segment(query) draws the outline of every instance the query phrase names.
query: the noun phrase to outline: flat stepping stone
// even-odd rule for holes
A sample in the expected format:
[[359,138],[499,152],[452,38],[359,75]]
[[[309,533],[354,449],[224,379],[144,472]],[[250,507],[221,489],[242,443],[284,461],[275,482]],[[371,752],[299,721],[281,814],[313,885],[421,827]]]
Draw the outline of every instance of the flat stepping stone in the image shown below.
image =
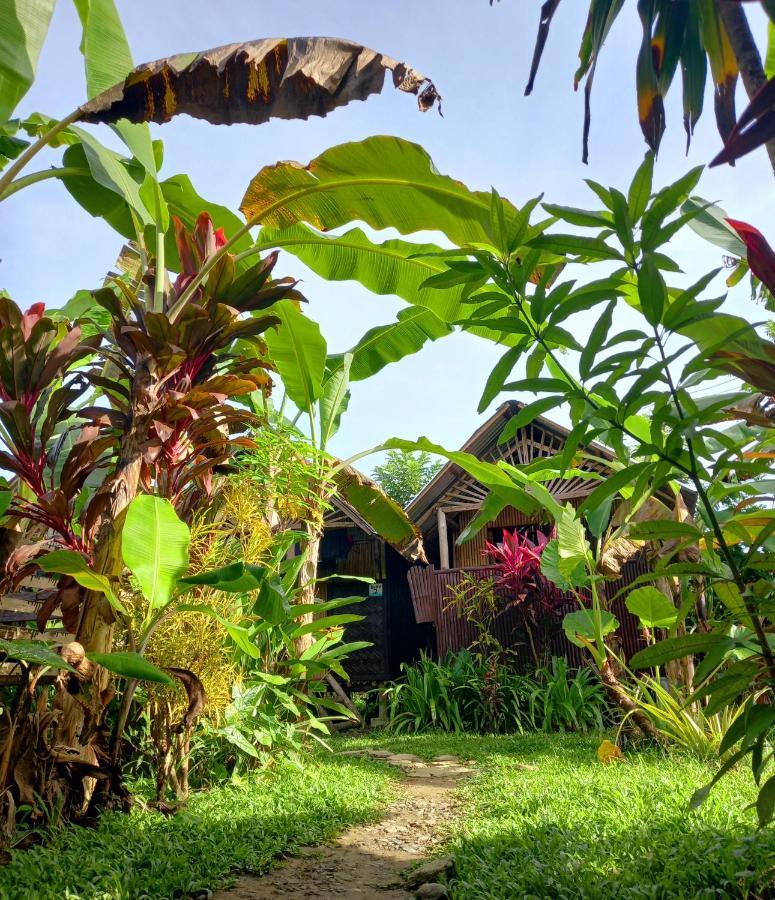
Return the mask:
[[396,753],[387,758],[387,761],[391,763],[413,762],[422,762],[422,760],[416,755],[408,753]]
[[429,882],[420,886],[415,893],[415,897],[420,898],[425,898],[425,900],[441,900],[448,897],[447,887],[441,883]]
[[467,767],[446,765],[440,765],[438,766],[423,766],[411,768],[406,773],[408,777],[417,778],[448,778],[474,774],[474,770]]
[[459,763],[460,761],[458,757],[453,755],[439,755],[433,758],[433,762],[444,762]]

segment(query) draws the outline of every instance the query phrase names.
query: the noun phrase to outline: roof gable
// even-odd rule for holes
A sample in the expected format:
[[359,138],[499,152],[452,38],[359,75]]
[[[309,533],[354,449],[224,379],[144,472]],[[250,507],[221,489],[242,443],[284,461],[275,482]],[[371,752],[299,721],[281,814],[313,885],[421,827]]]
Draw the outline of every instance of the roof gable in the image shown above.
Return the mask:
[[[495,462],[501,460],[517,465],[524,465],[538,458],[553,456],[561,451],[569,434],[569,430],[540,415],[521,429],[505,444],[497,443],[508,421],[524,408],[526,404],[516,401],[508,401],[500,406],[490,418],[474,432],[460,449],[484,461]],[[408,506],[407,513],[417,525],[422,525],[440,504],[449,512],[477,509],[489,492],[484,486],[454,463],[448,462]],[[558,478],[546,483],[546,487],[561,503],[579,499],[589,494],[596,485],[593,481],[577,477],[572,479]],[[600,444],[591,442],[587,447],[603,459],[613,459],[611,452]],[[603,472],[609,471],[604,465],[585,460],[578,468]]]

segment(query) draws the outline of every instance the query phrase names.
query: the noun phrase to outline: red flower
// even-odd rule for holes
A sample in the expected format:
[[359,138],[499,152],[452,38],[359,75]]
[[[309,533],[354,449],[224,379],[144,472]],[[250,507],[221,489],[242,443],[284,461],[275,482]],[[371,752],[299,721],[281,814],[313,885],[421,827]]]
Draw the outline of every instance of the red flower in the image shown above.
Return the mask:
[[745,243],[747,250],[747,260],[751,271],[771,292],[775,294],[775,253],[762,233],[750,224],[732,219],[727,219],[728,224],[736,231],[741,240]]

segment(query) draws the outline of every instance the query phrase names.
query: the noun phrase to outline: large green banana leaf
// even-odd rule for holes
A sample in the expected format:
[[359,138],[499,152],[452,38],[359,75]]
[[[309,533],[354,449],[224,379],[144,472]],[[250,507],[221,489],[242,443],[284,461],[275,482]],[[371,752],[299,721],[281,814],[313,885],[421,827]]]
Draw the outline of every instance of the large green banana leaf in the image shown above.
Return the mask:
[[284,229],[264,227],[259,234],[258,246],[264,249],[279,248],[295,256],[310,269],[328,281],[357,281],[373,293],[381,295],[394,295],[415,305],[427,307],[445,322],[452,322],[464,316],[465,307],[460,304],[466,293],[466,284],[457,284],[441,290],[423,285],[428,278],[449,270],[444,260],[427,254],[439,254],[441,247],[427,243],[414,243],[395,238],[376,244],[359,228],[354,228],[341,235],[325,235],[300,223]]
[[272,359],[276,365],[288,396],[300,411],[310,412],[323,392],[327,352],[327,346],[317,323],[302,313],[292,301],[285,300],[273,305],[272,313],[282,320],[279,328],[270,330],[265,337]]
[[328,357],[330,366],[340,366],[345,356],[351,357],[349,377],[351,381],[363,380],[375,374],[390,363],[398,361],[417,352],[430,340],[435,340],[451,333],[454,329],[440,320],[432,311],[419,307],[410,307],[398,312],[397,321],[370,329],[347,354]]
[[0,124],[5,123],[33,82],[40,52],[46,37],[56,0],[0,0]]
[[[93,98],[122,80],[132,71],[134,64],[129,44],[113,0],[74,0],[82,26],[81,50],[84,57],[86,74],[87,96]],[[144,124],[133,124],[127,121],[120,121],[113,127],[138,160],[148,172],[154,173],[158,168],[148,126]]]
[[[427,152],[420,146],[397,137],[375,136],[359,142],[346,143],[328,149],[305,166],[292,162],[284,162],[263,168],[251,181],[240,207],[249,223],[285,228],[303,221],[324,232],[360,219],[376,230],[391,227],[404,234],[427,230],[440,231],[457,246],[478,243],[492,245],[491,226],[491,194],[472,191],[450,177],[439,174]],[[507,227],[514,225],[518,211],[504,199],[503,210]]]
[[122,532],[122,556],[125,563],[137,580],[151,610],[161,608],[171,599],[179,578],[185,575],[189,564],[189,551],[190,533],[187,525],[180,520],[170,502],[163,498],[147,495],[140,495],[133,500],[127,510]]

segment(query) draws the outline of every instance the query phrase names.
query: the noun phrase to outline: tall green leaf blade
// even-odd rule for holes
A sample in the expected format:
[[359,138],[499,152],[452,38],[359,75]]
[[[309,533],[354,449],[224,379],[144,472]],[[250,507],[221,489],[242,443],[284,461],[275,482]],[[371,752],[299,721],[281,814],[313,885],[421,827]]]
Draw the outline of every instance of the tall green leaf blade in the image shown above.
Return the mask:
[[128,507],[122,533],[122,554],[124,562],[136,578],[152,610],[162,607],[171,599],[178,580],[188,570],[190,533],[187,526],[178,517],[172,505],[168,500],[152,496],[142,495],[135,498]]
[[0,125],[7,121],[22,98],[33,83],[40,53],[48,31],[56,0],[0,0]]
[[352,229],[341,235],[324,235],[300,223],[284,229],[262,228],[257,244],[263,248],[280,248],[295,256],[314,272],[329,281],[357,281],[373,293],[381,295],[394,295],[415,305],[427,307],[445,322],[452,322],[464,315],[466,310],[462,302],[466,294],[466,285],[460,284],[442,290],[424,286],[425,281],[432,276],[446,272],[447,268],[443,260],[430,255],[441,251],[437,245],[426,243],[414,243],[395,238],[376,244],[359,228]]
[[126,168],[126,161],[119,154],[103,145],[84,129],[73,127],[73,132],[79,137],[85,156],[87,164],[94,180],[104,188],[118,195],[144,224],[151,224],[152,219],[140,194],[140,186]]
[[6,658],[38,665],[74,671],[73,667],[69,664],[47,644],[41,641],[19,640],[10,641],[0,638],[0,654],[4,654]]
[[410,558],[424,560],[420,533],[397,502],[385,494],[375,483],[368,479],[351,466],[345,466],[335,471],[334,479],[338,492],[375,531],[402,554]]
[[116,674],[128,678],[170,685],[173,683],[171,677],[138,654],[129,650],[109,653],[87,653],[88,657],[91,661]]
[[[91,99],[124,79],[134,67],[132,55],[114,0],[74,0],[82,26],[82,39],[80,48],[84,58],[86,74],[87,96]],[[112,126],[147,172],[155,173],[157,168],[148,124],[133,124],[126,121],[119,121]]]
[[721,644],[728,643],[731,647],[734,643],[726,636],[712,632],[705,633],[697,632],[678,637],[667,639],[637,652],[630,661],[631,668],[646,668],[663,664],[671,660],[680,658],[691,654],[708,652]]
[[327,364],[328,374],[324,382],[322,395],[319,402],[320,440],[320,446],[324,451],[333,435],[338,431],[342,415],[346,410],[349,403],[350,393],[349,387],[350,383],[353,354],[349,352],[340,356],[330,357]]
[[77,583],[88,590],[102,592],[113,608],[125,615],[130,615],[114,592],[107,577],[92,570],[80,553],[69,550],[58,550],[44,555],[38,559],[38,565],[44,572],[70,575]]
[[192,576],[183,577],[179,579],[179,584],[193,586],[205,586],[229,593],[246,593],[259,589],[264,582],[267,572],[265,567],[247,564],[242,561],[238,561],[215,569],[209,569]]
[[270,311],[282,321],[280,325],[266,333],[265,337],[272,359],[275,363],[288,396],[299,409],[305,412],[312,411],[316,401],[322,396],[328,347],[317,323],[306,316],[291,301],[285,300],[274,305]]

